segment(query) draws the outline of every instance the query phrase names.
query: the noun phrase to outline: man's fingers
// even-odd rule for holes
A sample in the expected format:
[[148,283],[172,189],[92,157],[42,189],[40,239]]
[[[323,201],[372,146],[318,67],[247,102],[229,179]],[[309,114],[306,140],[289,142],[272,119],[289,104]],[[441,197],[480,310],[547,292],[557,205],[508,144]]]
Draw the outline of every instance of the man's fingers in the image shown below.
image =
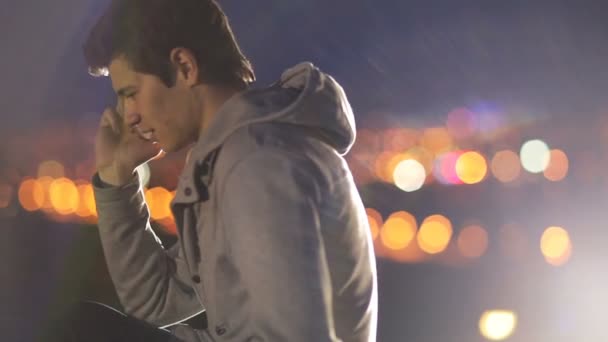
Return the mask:
[[122,130],[122,119],[118,113],[114,109],[110,108],[106,108],[103,113],[101,119],[100,126],[110,126],[116,134],[120,134]]

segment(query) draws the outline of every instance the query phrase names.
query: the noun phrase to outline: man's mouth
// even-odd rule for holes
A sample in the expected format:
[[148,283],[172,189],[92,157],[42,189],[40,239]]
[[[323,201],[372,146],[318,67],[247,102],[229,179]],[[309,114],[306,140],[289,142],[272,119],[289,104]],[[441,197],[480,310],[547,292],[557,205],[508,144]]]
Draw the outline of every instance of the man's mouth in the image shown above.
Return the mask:
[[141,135],[145,140],[152,141],[154,139],[154,135],[153,131],[149,131],[147,132],[141,133]]
[[154,130],[148,129],[150,130],[142,130],[140,127],[136,126],[135,129],[138,134],[143,140],[150,141],[154,141],[155,139],[154,134]]

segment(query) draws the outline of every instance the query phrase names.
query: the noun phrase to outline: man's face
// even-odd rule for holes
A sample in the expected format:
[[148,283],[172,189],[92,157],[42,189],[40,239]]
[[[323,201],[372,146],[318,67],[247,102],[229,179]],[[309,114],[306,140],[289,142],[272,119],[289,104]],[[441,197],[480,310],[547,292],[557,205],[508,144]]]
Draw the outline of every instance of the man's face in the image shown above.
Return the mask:
[[197,140],[200,116],[194,106],[189,88],[178,78],[175,85],[169,88],[156,76],[137,72],[132,69],[127,60],[122,57],[118,57],[111,62],[109,69],[112,85],[118,97],[118,106],[128,126],[138,131],[141,136],[148,140],[157,142],[164,151],[169,152],[178,150]]

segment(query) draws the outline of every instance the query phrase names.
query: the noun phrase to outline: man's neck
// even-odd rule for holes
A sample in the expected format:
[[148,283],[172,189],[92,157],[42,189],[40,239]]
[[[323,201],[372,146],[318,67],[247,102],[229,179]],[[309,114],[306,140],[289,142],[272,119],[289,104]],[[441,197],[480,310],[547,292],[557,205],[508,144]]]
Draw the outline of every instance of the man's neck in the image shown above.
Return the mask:
[[199,132],[199,140],[209,127],[215,116],[220,109],[224,104],[226,102],[236,94],[245,89],[245,88],[222,86],[205,86],[201,89],[203,101],[202,100],[201,126]]

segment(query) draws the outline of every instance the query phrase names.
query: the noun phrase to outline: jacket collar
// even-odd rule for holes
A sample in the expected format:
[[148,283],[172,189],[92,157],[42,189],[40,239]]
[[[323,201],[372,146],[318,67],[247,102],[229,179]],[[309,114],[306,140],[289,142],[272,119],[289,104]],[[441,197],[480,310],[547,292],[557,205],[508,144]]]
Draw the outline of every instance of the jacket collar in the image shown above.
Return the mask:
[[197,158],[192,156],[193,150],[189,152],[184,172],[181,173],[175,195],[172,204],[191,204],[201,201],[205,201],[209,198],[208,189],[212,180],[212,174],[213,167],[219,153],[219,147],[203,158]]

